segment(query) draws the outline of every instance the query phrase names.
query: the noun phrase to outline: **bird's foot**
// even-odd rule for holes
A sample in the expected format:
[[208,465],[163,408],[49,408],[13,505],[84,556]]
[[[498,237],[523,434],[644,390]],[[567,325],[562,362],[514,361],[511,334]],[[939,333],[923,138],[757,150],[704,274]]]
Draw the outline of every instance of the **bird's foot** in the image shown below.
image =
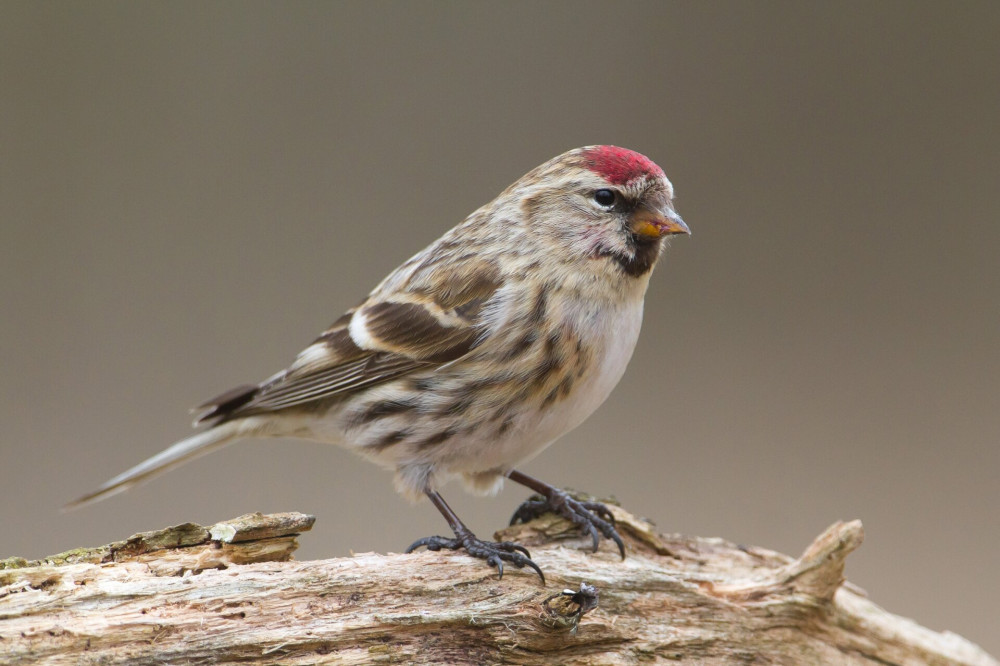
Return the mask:
[[615,542],[623,560],[625,556],[625,545],[615,527],[615,520],[612,513],[604,504],[597,502],[576,500],[565,490],[554,488],[547,495],[536,494],[520,505],[512,517],[509,524],[526,523],[546,513],[553,513],[568,520],[592,537],[594,553],[598,550],[600,535]]
[[487,564],[496,567],[501,579],[504,572],[504,561],[510,562],[519,568],[527,566],[533,569],[540,577],[544,586],[545,582],[544,575],[539,567],[531,560],[529,551],[521,545],[511,542],[493,542],[480,540],[471,531],[465,530],[456,530],[456,537],[451,539],[440,536],[425,537],[416,541],[408,547],[405,553],[409,553],[422,546],[432,551],[437,551],[443,549],[455,550],[464,549],[470,556],[486,560]]

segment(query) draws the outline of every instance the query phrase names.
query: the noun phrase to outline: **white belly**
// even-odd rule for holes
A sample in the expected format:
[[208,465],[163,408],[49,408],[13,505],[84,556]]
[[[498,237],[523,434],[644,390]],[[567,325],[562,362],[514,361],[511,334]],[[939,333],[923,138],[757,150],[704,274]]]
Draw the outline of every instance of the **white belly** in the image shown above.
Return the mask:
[[642,323],[643,303],[639,300],[614,309],[605,309],[583,323],[577,331],[593,351],[598,362],[581,379],[570,396],[546,409],[523,416],[524,420],[512,435],[511,440],[500,447],[497,463],[508,468],[532,458],[557,439],[581,424],[605,401],[622,377],[634,351]]

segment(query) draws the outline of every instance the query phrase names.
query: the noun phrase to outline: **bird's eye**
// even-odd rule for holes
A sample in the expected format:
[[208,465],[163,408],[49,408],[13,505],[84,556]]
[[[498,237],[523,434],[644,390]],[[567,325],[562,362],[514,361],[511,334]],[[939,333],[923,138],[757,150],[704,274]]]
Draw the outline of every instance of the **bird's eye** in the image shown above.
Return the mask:
[[616,202],[617,198],[616,193],[610,189],[598,189],[593,194],[594,201],[599,205],[603,207],[610,207]]

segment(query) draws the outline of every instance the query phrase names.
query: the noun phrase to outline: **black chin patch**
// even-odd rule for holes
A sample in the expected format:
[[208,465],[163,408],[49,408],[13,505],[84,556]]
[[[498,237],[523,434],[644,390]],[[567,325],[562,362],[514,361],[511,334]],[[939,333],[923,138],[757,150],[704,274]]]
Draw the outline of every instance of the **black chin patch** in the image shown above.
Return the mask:
[[662,249],[662,244],[660,240],[646,240],[632,237],[632,252],[606,249],[600,252],[600,256],[608,257],[620,266],[625,273],[635,278],[641,277],[650,271],[655,263]]

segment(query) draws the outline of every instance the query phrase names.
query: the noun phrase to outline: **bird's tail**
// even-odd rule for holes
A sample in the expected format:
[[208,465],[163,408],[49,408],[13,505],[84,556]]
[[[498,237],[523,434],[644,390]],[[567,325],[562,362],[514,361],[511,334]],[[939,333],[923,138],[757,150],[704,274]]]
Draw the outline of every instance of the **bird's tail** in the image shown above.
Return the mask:
[[230,421],[216,426],[180,441],[166,449],[111,479],[95,490],[64,506],[62,511],[70,511],[101,500],[144,482],[155,476],[228,444],[240,437],[246,435],[246,424],[239,421]]

